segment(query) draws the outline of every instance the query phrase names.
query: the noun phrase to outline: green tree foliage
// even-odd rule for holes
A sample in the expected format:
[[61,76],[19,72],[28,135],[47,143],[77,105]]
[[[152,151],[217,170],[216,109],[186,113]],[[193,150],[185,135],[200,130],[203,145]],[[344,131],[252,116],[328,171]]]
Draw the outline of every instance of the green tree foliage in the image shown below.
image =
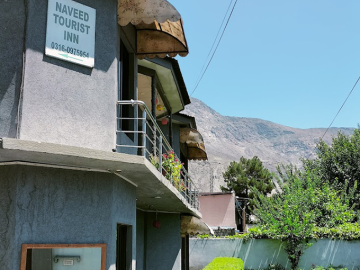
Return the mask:
[[227,187],[221,186],[221,191],[235,191],[236,196],[248,198],[252,197],[250,190],[252,187],[264,194],[270,193],[274,187],[272,182],[273,176],[268,169],[264,167],[260,159],[256,155],[251,159],[246,159],[245,157],[241,157],[239,162],[232,161],[223,175]]
[[353,222],[356,217],[356,213],[350,205],[351,197],[342,189],[335,190],[329,182],[324,183],[320,177],[311,171],[302,172],[295,170],[291,166],[282,171],[282,178],[286,180],[281,183],[281,191],[270,197],[266,196],[254,188],[252,192],[255,196],[254,202],[255,206],[254,212],[263,228],[269,235],[276,235],[286,243],[285,248],[292,266],[292,269],[296,269],[301,256],[306,248],[315,228],[319,227],[328,228],[332,228],[348,222]]
[[[345,186],[349,187],[353,187],[356,181],[360,180],[360,133],[359,128],[354,130],[353,135],[349,136],[339,133],[337,137],[333,138],[331,145],[327,145],[322,139],[316,146],[317,151],[317,155],[316,159],[303,159],[303,166],[305,171],[311,171],[319,176],[323,182],[330,182],[335,189],[342,190]],[[356,194],[359,194],[360,188],[358,185]],[[347,189],[348,194],[351,190]]]

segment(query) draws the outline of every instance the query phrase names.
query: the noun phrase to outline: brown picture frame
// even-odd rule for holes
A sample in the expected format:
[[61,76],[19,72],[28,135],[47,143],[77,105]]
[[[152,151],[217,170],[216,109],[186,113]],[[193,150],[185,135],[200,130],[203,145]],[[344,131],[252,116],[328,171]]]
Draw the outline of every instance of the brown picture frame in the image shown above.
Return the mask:
[[27,250],[32,249],[43,249],[64,248],[101,248],[101,270],[106,270],[106,244],[102,243],[98,243],[100,244],[22,244],[21,255],[21,259],[20,270],[26,270],[26,266]]

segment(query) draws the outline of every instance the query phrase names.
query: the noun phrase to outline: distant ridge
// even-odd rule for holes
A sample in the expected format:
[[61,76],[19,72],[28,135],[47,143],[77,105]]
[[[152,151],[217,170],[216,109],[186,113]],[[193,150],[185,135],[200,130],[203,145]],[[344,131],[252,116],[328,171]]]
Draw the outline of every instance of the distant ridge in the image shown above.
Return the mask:
[[[191,103],[183,113],[196,117],[197,126],[204,139],[209,161],[194,161],[190,162],[189,169],[193,179],[202,192],[210,191],[210,179],[213,179],[213,191],[220,191],[220,187],[223,183],[222,173],[227,167],[231,161],[238,161],[241,156],[250,158],[256,155],[261,159],[266,167],[273,171],[275,170],[277,164],[283,163],[285,164],[292,163],[298,166],[301,165],[300,158],[315,158],[315,144],[324,133],[326,129],[322,128],[300,129],[283,126],[272,122],[254,118],[235,117],[223,116],[198,99],[192,98]],[[323,140],[329,143],[334,136],[340,131],[347,135],[352,134],[354,128],[330,128]]]

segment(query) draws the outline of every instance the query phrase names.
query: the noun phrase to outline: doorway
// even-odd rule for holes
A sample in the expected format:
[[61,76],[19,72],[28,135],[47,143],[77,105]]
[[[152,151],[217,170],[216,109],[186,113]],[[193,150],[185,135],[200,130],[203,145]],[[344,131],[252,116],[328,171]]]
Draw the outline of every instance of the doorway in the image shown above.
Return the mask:
[[119,270],[131,270],[132,268],[132,226],[129,225],[119,224],[118,223],[117,228],[116,259],[116,269]]
[[181,257],[181,270],[189,270],[189,235],[184,235],[186,236],[182,236],[182,240]]

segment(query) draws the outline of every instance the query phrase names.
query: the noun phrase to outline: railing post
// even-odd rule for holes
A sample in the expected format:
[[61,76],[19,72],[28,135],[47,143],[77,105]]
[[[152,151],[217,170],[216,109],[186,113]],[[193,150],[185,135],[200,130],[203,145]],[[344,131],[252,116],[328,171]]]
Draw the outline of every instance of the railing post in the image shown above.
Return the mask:
[[196,190],[195,202],[196,202],[195,208],[198,210],[199,210],[199,192],[200,191]]
[[160,136],[159,139],[159,170],[161,174],[162,172],[162,136]]
[[156,156],[157,156],[157,151],[156,147],[157,141],[157,128],[155,123],[154,122],[153,129],[153,155]]
[[[136,135],[137,132],[140,132],[140,124],[139,120],[140,116],[139,110],[140,106],[139,105],[136,101],[132,100],[131,99],[132,113],[129,114],[130,119],[131,117],[134,119],[130,120],[131,119],[125,121],[129,121],[129,127],[130,131],[132,128],[135,133],[133,134],[133,138],[135,145],[141,146],[139,145],[143,142],[141,142],[141,138],[139,138]],[[135,151],[137,152],[136,154],[138,155],[143,153],[138,153],[138,151]],[[129,103],[128,107],[130,105]]]
[[189,184],[189,189],[190,199],[190,203],[189,201],[190,205],[193,205],[193,201],[192,198],[193,194],[191,188],[191,181]]
[[[134,131],[138,134],[142,134],[140,141],[136,139],[136,147],[141,148],[141,151],[136,151],[148,159],[152,150],[155,155],[153,157],[159,157],[159,170],[161,174],[163,171],[163,152],[167,153],[174,150],[170,146],[161,130],[157,124],[156,119],[152,115],[144,102],[131,100],[132,101],[118,101],[117,103],[119,107],[127,105],[132,105],[134,108],[134,118],[128,118],[127,120],[134,119]],[[181,166],[181,169],[179,179],[173,179],[173,168],[168,173],[166,170],[166,175],[170,174],[170,178],[169,180],[189,203],[191,205],[197,209],[199,209],[199,192],[190,179],[184,166]],[[148,139],[150,143],[154,139],[154,149],[147,149]],[[149,136],[147,136],[147,124],[150,124],[150,129]],[[142,118],[139,117],[140,113],[140,108],[143,108],[142,114]],[[118,117],[121,122],[122,116],[120,114]],[[142,132],[139,128],[141,123],[142,123]],[[155,145],[158,141],[159,148]],[[121,147],[121,145],[116,144],[116,147]],[[151,125],[155,128],[152,131]],[[118,109],[119,114],[122,109]],[[159,139],[156,137],[159,133]],[[118,129],[117,133],[121,131]],[[140,122],[139,122],[141,118],[142,122]]]
[[170,166],[170,175],[171,183],[173,186],[173,178],[172,169]]
[[145,108],[144,108],[143,112],[142,129],[142,133],[143,131],[142,137],[143,143],[142,148],[143,146],[142,150],[142,154],[145,158],[146,156],[146,115],[147,117],[146,112]]
[[184,192],[187,200],[189,203],[189,199],[188,194],[189,194],[188,187],[188,180],[187,175],[188,174],[184,173],[184,185],[185,189]]

